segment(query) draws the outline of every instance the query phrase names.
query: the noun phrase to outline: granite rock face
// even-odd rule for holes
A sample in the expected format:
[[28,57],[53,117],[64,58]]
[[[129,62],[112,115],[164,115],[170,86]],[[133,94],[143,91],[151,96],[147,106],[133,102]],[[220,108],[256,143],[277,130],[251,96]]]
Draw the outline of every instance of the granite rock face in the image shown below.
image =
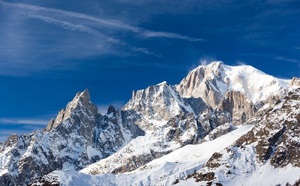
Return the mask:
[[245,122],[249,118],[255,115],[256,109],[253,103],[247,99],[245,95],[243,93],[234,91],[228,91],[224,96],[219,105],[219,109],[224,112],[226,112],[230,114],[232,123],[236,124],[234,125],[239,125]]
[[[217,154],[214,154],[205,165],[204,167],[191,176],[204,184],[204,182],[217,183],[221,181],[225,182],[229,180],[236,179],[236,176],[244,176],[249,177],[255,172],[258,167],[269,164],[275,168],[279,169],[291,166],[300,168],[300,149],[299,151],[300,143],[300,108],[299,104],[300,96],[300,88],[292,90],[280,101],[265,113],[264,117],[257,118],[256,124],[253,129],[241,137],[231,146]],[[216,177],[212,177],[208,180],[200,175],[209,175],[207,174],[219,175]]]
[[[84,90],[86,91],[77,93],[73,100],[67,105],[66,109],[62,109],[58,114],[56,118],[51,120],[44,131],[36,131],[28,135],[11,135],[0,149],[1,169],[7,171],[0,176],[0,185],[25,185],[37,178],[47,174],[55,170],[68,169],[73,169],[78,170],[83,168],[87,165],[93,163],[114,153],[126,144],[133,138],[144,133],[138,127],[132,124],[130,130],[123,125],[121,119],[120,112],[112,107],[109,108],[107,114],[103,116],[98,113],[98,109],[90,100],[90,96],[88,90]],[[134,129],[135,134],[130,133]]]

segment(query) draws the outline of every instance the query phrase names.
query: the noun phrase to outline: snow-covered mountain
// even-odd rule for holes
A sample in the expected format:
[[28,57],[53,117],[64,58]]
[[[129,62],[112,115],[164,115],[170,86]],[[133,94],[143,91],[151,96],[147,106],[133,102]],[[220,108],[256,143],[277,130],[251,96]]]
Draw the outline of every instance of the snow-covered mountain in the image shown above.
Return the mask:
[[289,80],[278,79],[264,73],[259,70],[247,65],[235,66],[229,66],[225,65],[221,62],[214,62],[209,65],[205,66],[200,66],[190,72],[187,77],[182,80],[179,85],[176,86],[176,89],[183,98],[200,98],[208,105],[215,107],[219,104],[220,101],[226,93],[226,92],[231,91],[240,92],[246,96],[248,100],[255,104],[257,102],[266,100],[271,95],[282,95],[286,90],[289,85]]
[[[2,146],[0,150],[0,185],[40,185],[44,184],[81,185],[144,185],[199,184],[216,184],[229,185],[241,183],[241,180],[250,179],[260,171],[264,176],[267,170],[279,173],[286,171],[293,173],[293,178],[278,179],[274,184],[280,183],[293,182],[300,178],[294,171],[298,171],[300,166],[296,161],[299,153],[298,149],[290,148],[299,143],[297,114],[298,110],[297,102],[300,80],[296,78],[289,80],[279,79],[266,74],[250,66],[228,66],[220,62],[215,62],[205,66],[200,66],[193,70],[177,85],[169,85],[165,82],[137,91],[133,91],[132,98],[120,111],[111,106],[106,115],[99,114],[96,106],[92,104],[88,90],[78,93],[65,109],[61,110],[56,118],[51,120],[45,130],[21,136],[12,135]],[[251,184],[263,183],[261,178]],[[290,139],[288,143],[282,139]],[[293,121],[292,126],[286,126]],[[277,166],[278,162],[284,162]]]
[[35,131],[30,134],[18,136],[14,134],[10,136],[0,149],[0,185],[25,185],[37,178],[56,170],[79,170],[92,163],[109,156],[117,151],[138,135],[143,134],[142,130],[133,124],[130,126],[123,125],[119,112],[112,107],[109,108],[107,114],[103,116],[99,115],[97,107],[90,101],[90,96],[88,90],[83,91],[85,92],[77,93],[73,100],[67,105],[66,109],[62,109],[58,114],[56,118],[50,121],[46,129],[42,131]]

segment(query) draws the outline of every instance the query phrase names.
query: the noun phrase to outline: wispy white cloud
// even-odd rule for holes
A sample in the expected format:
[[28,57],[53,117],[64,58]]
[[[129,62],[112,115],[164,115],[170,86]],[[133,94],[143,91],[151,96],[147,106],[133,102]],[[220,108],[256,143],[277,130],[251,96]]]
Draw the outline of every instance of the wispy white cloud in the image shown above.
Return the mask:
[[111,38],[92,28],[82,25],[73,24],[69,22],[59,20],[48,17],[43,16],[39,15],[29,15],[29,17],[36,18],[45,22],[56,25],[57,26],[61,27],[65,29],[73,31],[77,31],[91,35],[101,38],[104,38],[111,42],[117,43],[121,42],[119,40]]
[[[141,27],[137,26],[129,21],[121,21],[118,19],[109,19],[104,16],[97,17],[81,13],[52,8],[19,3],[11,3],[6,1],[0,0],[0,5],[1,9],[0,16],[3,18],[0,23],[1,31],[0,39],[2,44],[0,47],[0,56],[4,59],[0,64],[0,75],[19,76],[26,76],[35,73],[43,73],[47,71],[63,71],[78,70],[80,65],[80,60],[92,57],[98,57],[107,55],[120,56],[133,56],[143,54],[160,57],[160,54],[149,49],[144,43],[147,39],[156,38],[177,39],[189,42],[199,42],[204,40],[176,33],[149,30]],[[36,20],[41,21],[41,24],[36,24]],[[61,31],[62,28],[67,31]],[[138,46],[143,43],[143,46]]]
[[[39,116],[36,118],[0,118],[0,142],[4,142],[11,134],[16,134],[20,135],[31,132],[35,130],[41,129],[45,128],[49,121],[48,117],[49,118],[50,118],[54,115],[47,115],[43,116]],[[9,126],[11,127],[6,127]]]
[[[168,32],[155,31],[149,30],[128,24],[117,20],[107,19],[96,17],[80,13],[73,12],[61,10],[60,9],[48,8],[43,7],[24,4],[16,3],[8,3],[0,1],[1,4],[13,7],[22,9],[27,11],[26,14],[31,17],[41,19],[43,16],[42,20],[47,21],[45,22],[57,24],[54,20],[58,18],[62,19],[71,18],[81,19],[91,21],[106,27],[121,29],[137,33],[147,38],[160,37],[168,38],[173,39],[180,39],[190,41],[204,41],[203,39],[190,37],[180,34]],[[59,26],[69,27],[68,25],[62,24],[60,22]],[[77,27],[74,29],[78,29],[82,31],[82,28]],[[83,31],[84,30],[88,27],[84,27]],[[88,34],[91,31],[88,29]],[[52,17],[51,21],[48,20]],[[48,17],[47,20],[45,17]],[[72,26],[69,28],[73,28]]]
[[300,63],[300,61],[296,59],[289,58],[283,57],[275,57],[274,59],[276,60],[289,62],[292,63]]
[[162,37],[167,38],[180,39],[190,41],[196,42],[200,41],[204,41],[204,39],[196,38],[189,37],[184,35],[174,33],[164,32],[157,32],[146,30],[145,29],[142,33],[145,35],[143,36],[150,37]]
[[41,119],[24,118],[0,118],[0,125],[3,124],[20,125],[18,124],[31,125],[40,125],[44,126],[48,124],[49,120]]

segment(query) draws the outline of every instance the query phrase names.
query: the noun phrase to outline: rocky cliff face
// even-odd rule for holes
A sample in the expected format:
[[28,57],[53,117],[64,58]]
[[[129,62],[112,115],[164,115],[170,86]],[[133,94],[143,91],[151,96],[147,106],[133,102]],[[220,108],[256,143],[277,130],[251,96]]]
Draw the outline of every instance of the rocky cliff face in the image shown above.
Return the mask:
[[264,117],[257,119],[255,127],[246,134],[241,137],[232,145],[219,153],[215,153],[198,172],[191,176],[199,182],[204,182],[208,184],[225,183],[229,180],[234,180],[240,177],[250,178],[251,176],[256,175],[257,169],[262,172],[266,167],[270,166],[278,169],[283,168],[288,169],[287,166],[300,167],[300,153],[299,149],[300,145],[300,124],[300,109],[299,105],[300,89],[298,88],[289,92],[287,96],[280,101],[272,108],[265,113]]
[[[5,142],[0,151],[1,167],[0,185],[25,185],[36,178],[40,177],[54,170],[69,169],[79,170],[89,164],[95,162],[112,154],[126,144],[133,138],[143,133],[140,129],[132,124],[130,130],[126,126],[122,125],[120,113],[112,107],[110,107],[107,114],[103,116],[98,113],[98,109],[90,100],[88,89],[83,92],[77,93],[73,100],[67,105],[66,109],[61,110],[55,120],[53,118],[44,131],[36,131],[28,135],[20,135],[22,136],[13,135]],[[134,129],[135,134],[130,133]]]
[[190,72],[180,83],[181,84],[176,85],[176,89],[181,97],[186,98],[201,98],[205,104],[213,108],[217,107],[224,96],[228,91],[239,92],[245,95],[245,98],[252,102],[254,104],[265,100],[272,95],[283,95],[286,93],[286,89],[289,85],[290,81],[278,79],[268,75],[250,66],[229,66],[225,65],[221,62],[215,62],[205,66],[200,66]]
[[219,105],[219,110],[220,110],[229,114],[231,118],[230,121],[235,124],[238,125],[244,123],[248,119],[253,116],[256,112],[257,111],[253,103],[249,100],[247,98],[243,93],[235,91],[229,91],[225,93],[225,94]]
[[[176,89],[183,98],[201,98],[205,104],[210,106],[214,108],[218,105],[223,95],[228,89],[227,84],[223,80],[223,66],[221,62],[216,62],[212,64],[207,66],[201,66],[195,69],[187,75],[187,77],[182,80],[179,85],[176,86]],[[227,79],[224,79],[228,84]]]
[[133,98],[121,109],[125,116],[129,116],[124,120],[130,120],[135,123],[137,123],[143,130],[148,131],[152,130],[159,126],[155,124],[166,122],[173,117],[182,113],[192,113],[193,111],[191,107],[187,103],[186,105],[184,101],[174,89],[174,87],[169,85],[165,82],[152,86],[150,86],[143,90],[139,90],[133,93]]
[[[142,90],[134,91],[131,99],[120,111],[111,106],[106,115],[99,114],[96,106],[91,102],[88,90],[76,94],[74,98],[66,107],[59,112],[56,118],[51,120],[44,131],[36,131],[28,135],[17,136],[13,134],[0,148],[0,185],[20,185],[29,183],[33,180],[55,170],[81,170],[82,173],[93,174],[113,173],[113,174],[129,172],[140,168],[152,161],[189,144],[197,144],[213,140],[236,129],[238,125],[256,121],[258,117],[264,116],[266,111],[276,104],[286,94],[290,81],[278,79],[267,75],[250,66],[239,66],[235,67],[227,66],[220,62],[216,62],[206,66],[200,66],[191,72],[178,85],[172,86],[164,82]],[[297,78],[290,83],[294,88],[298,85]]]

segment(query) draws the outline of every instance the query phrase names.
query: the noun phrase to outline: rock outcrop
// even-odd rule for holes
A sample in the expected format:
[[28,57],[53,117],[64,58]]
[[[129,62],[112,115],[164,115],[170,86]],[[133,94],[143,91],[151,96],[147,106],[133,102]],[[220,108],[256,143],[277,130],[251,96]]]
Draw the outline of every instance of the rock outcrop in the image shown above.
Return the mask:
[[[300,167],[300,140],[299,142],[300,136],[300,108],[299,104],[300,96],[300,88],[292,90],[286,96],[271,109],[265,113],[264,117],[257,119],[255,127],[245,135],[241,137],[231,146],[217,154],[214,154],[205,165],[205,166],[189,177],[194,177],[198,182],[210,184],[214,183],[225,182],[229,180],[236,179],[236,176],[242,176],[249,177],[260,167],[266,167],[271,166],[278,169],[288,167],[286,166]],[[218,175],[207,178],[202,175]]]
[[257,111],[253,103],[249,100],[247,98],[244,93],[233,91],[228,91],[224,96],[219,105],[219,109],[223,112],[226,112],[230,114],[232,123],[236,124],[234,125],[239,125],[243,123],[248,119],[253,116],[254,116],[255,112]]
[[290,83],[290,87],[299,87],[300,85],[300,78],[293,77]]

